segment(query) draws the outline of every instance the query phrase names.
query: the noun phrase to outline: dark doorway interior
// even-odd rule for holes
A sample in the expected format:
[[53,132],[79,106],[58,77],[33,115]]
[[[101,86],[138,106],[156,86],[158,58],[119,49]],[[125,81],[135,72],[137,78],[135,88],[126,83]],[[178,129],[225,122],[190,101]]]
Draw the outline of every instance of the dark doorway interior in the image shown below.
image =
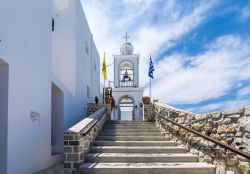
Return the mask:
[[64,152],[63,146],[64,146],[64,103],[64,96],[63,92],[58,86],[53,83],[52,84],[52,94],[51,105],[52,103],[51,112],[51,154],[54,155],[59,154],[63,154]]
[[0,60],[0,130],[1,128],[0,135],[0,173],[2,174],[7,173],[7,146],[8,126],[8,95],[9,71],[9,65],[1,59]]

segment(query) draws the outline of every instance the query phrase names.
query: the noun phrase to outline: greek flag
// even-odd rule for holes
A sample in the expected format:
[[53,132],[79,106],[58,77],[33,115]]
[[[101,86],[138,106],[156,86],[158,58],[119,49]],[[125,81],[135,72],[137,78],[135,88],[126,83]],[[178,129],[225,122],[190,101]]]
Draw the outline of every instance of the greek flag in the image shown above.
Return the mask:
[[154,66],[150,55],[149,69],[148,75],[151,79],[155,78],[153,76]]

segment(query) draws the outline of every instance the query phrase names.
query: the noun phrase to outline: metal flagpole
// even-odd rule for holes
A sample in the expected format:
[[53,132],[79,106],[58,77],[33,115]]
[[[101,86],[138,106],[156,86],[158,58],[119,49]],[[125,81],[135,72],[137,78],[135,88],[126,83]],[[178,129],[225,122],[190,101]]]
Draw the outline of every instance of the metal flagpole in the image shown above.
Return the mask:
[[103,86],[104,84],[103,89],[103,104],[105,104],[105,77],[104,79],[104,83]]
[[[105,84],[105,76],[104,78],[104,82],[103,95],[103,103],[106,104],[105,99],[106,95]],[[103,62],[105,59],[105,51],[104,54],[104,59]],[[106,62],[105,65],[106,66]],[[106,68],[107,67],[105,67],[105,68]]]
[[[151,98],[151,76],[149,76],[150,80],[150,100]],[[151,65],[151,53],[150,55],[150,67]],[[150,71],[150,70],[149,69],[149,71]]]
[[151,77],[149,77],[150,79],[150,100],[151,98]]

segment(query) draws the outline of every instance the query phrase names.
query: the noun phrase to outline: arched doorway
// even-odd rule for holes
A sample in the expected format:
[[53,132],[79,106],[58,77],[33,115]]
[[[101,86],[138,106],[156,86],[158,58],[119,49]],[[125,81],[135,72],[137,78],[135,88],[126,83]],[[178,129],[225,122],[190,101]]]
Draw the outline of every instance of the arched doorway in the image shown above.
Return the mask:
[[123,96],[119,99],[118,108],[118,120],[127,120],[132,121],[130,120],[135,120],[135,103],[133,98],[127,95],[124,96]]

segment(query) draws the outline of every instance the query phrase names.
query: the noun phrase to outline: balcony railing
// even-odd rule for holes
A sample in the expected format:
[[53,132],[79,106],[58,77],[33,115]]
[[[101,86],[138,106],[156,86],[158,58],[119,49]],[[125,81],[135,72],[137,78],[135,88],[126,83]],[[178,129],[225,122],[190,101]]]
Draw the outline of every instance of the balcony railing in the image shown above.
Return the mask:
[[119,85],[121,85],[118,87],[123,88],[133,88],[137,87],[135,86],[133,81],[120,81]]

